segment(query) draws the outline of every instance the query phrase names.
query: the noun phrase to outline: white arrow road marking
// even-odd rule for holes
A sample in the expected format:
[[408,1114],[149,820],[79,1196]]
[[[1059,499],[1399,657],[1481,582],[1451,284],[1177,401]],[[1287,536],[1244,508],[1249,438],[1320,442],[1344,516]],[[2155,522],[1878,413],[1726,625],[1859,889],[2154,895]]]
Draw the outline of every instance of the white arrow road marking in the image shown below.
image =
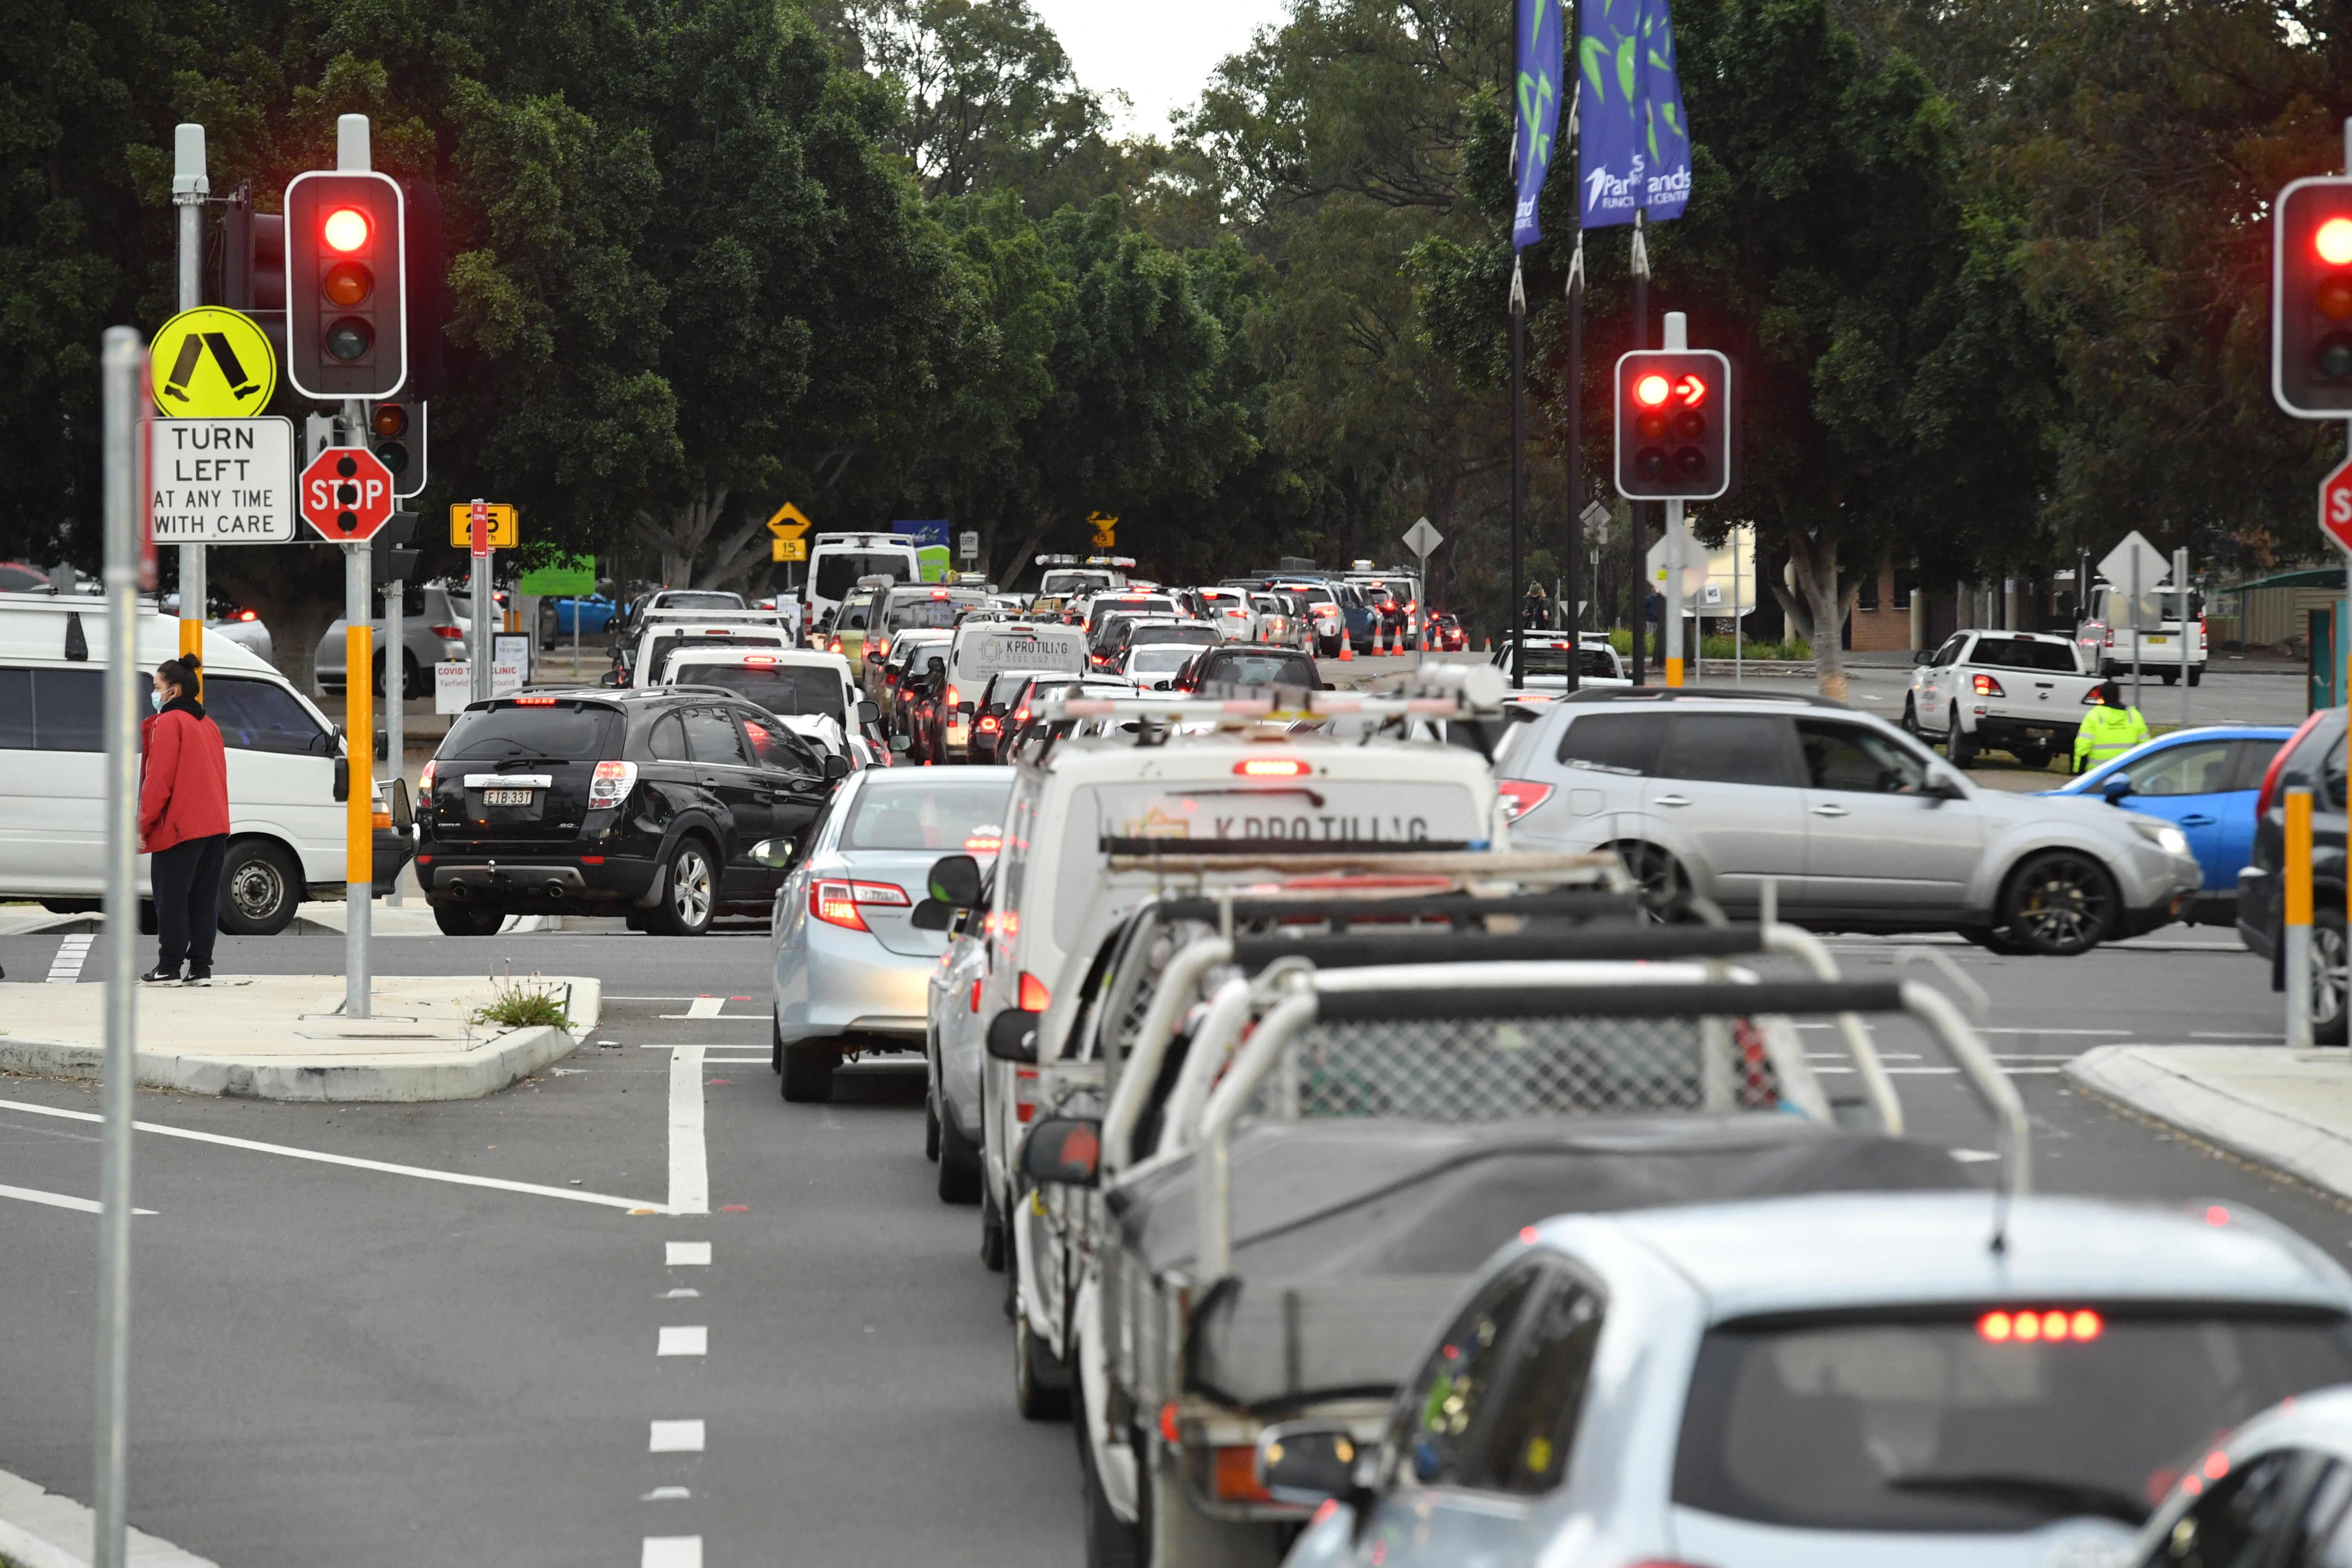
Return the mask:
[[[630,1210],[666,1212],[661,1207],[641,1200],[457,1172],[449,1172],[288,1146],[148,1122],[134,1122],[133,1126],[141,1132],[331,1165],[459,1185],[527,1194]],[[103,1122],[100,1114],[0,1099],[0,1109],[89,1123]]]
[[702,1215],[709,1213],[708,1166],[704,1124],[703,1068],[704,1046],[688,1044],[673,1046],[669,1077],[669,1183],[667,1213]]
[[[103,1205],[99,1201],[0,1184],[0,1197],[23,1201],[93,1214],[103,1213]],[[134,1207],[134,1215],[153,1215],[157,1212],[152,1209]]]

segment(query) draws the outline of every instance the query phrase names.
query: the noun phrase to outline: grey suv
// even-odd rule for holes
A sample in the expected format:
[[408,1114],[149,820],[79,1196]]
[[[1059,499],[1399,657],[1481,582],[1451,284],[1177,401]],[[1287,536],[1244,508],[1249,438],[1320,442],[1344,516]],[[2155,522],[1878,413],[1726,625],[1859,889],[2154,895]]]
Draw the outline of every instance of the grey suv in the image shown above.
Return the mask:
[[1721,691],[1645,689],[1583,692],[1546,707],[1511,735],[1496,763],[1504,790],[1519,803],[1510,832],[1517,848],[1617,851],[1661,914],[1698,894],[1734,913],[1756,910],[1770,883],[1781,917],[1821,928],[1883,932],[1953,930],[1997,951],[2068,956],[2169,923],[2200,883],[2200,871],[2178,827],[2090,799],[2010,794],[1979,788],[1895,727],[1828,700]]

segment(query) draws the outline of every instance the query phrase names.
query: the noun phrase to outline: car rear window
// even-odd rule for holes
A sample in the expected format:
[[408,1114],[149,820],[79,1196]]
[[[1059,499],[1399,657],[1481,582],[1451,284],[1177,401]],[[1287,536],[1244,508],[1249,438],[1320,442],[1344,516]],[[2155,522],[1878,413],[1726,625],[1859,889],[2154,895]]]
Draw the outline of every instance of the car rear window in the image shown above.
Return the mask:
[[661,594],[653,607],[661,610],[743,610],[746,606],[740,595],[730,591],[677,591]]
[[828,600],[842,600],[863,576],[887,575],[898,581],[914,581],[916,575],[908,557],[902,553],[866,553],[845,551],[818,554],[814,568],[814,597]]
[[1651,772],[1667,726],[1667,714],[1651,713],[1590,713],[1577,716],[1569,726],[1559,747],[1559,760],[1568,766],[1622,775],[1643,776]]
[[1245,652],[1229,651],[1211,655],[1203,664],[1198,681],[1201,685],[1224,685],[1243,686],[1282,685],[1317,689],[1321,685],[1314,662],[1302,653],[1253,650]]
[[500,703],[487,708],[471,708],[457,716],[436,755],[440,760],[499,761],[530,758],[552,761],[603,760],[619,757],[623,716],[614,706],[588,700],[535,699],[521,703]]
[[1001,841],[1003,815],[1013,785],[1009,779],[981,781],[876,781],[864,790],[842,832],[838,846],[845,851],[937,851],[940,852],[995,853]]
[[756,665],[690,664],[678,666],[675,672],[677,684],[720,686],[739,693],[772,713],[828,717],[845,724],[842,681],[836,669],[807,665]]
[[894,602],[886,615],[886,629],[892,632],[909,629],[951,629],[956,625],[959,616],[985,603],[984,598],[974,593],[943,598],[919,598]]
[[1184,667],[1197,653],[1196,645],[1187,643],[1155,643],[1141,645],[1132,651],[1128,661],[1128,668],[1134,673],[1155,675],[1171,674]]
[[[1523,671],[1525,677],[1565,677],[1569,650],[1563,646],[1528,646],[1522,649]],[[1611,678],[1618,676],[1620,672],[1613,655],[1608,649],[1580,648],[1579,676]]]
[[665,670],[672,654],[689,648],[739,647],[747,648],[774,648],[783,646],[781,635],[754,632],[729,632],[722,634],[701,633],[676,636],[656,636],[652,642],[649,652],[649,669],[657,673]]
[[2176,1467],[2214,1436],[2289,1395],[2352,1378],[2352,1329],[2336,1314],[2292,1314],[2240,1307],[2120,1305],[2073,1301],[1988,1306],[1960,1314],[1725,1324],[1706,1335],[1692,1376],[1675,1463],[1674,1501],[1689,1508],[1757,1522],[1813,1530],[1957,1532],[2024,1531],[2064,1517],[2101,1516],[2137,1524],[2179,1479]]
[[1979,638],[1969,660],[1972,664],[1998,668],[2070,674],[2078,673],[2078,664],[2073,643],[2047,642],[2026,638]]
[[1150,625],[1135,627],[1129,636],[1130,647],[1150,643],[1168,643],[1204,646],[1215,645],[1225,640],[1215,627],[1204,625]]

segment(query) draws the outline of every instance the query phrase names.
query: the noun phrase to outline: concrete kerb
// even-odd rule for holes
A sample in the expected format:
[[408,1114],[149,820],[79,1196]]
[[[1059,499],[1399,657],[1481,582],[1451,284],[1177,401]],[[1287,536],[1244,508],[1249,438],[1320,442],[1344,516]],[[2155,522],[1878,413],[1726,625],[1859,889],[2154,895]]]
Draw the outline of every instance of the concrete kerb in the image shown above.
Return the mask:
[[[6,1471],[0,1471],[0,1568],[89,1568],[92,1552],[92,1511],[85,1506]],[[128,1531],[126,1559],[131,1568],[217,1568],[214,1563],[135,1529]]]
[[[504,1031],[478,1051],[411,1060],[346,1062],[242,1061],[206,1055],[140,1051],[135,1058],[140,1086],[225,1097],[317,1102],[415,1102],[479,1098],[497,1092],[570,1054],[579,1039],[548,1025]],[[86,1043],[0,1038],[0,1073],[94,1081],[102,1077],[103,1050]]]
[[2066,1063],[2065,1075],[2086,1090],[2217,1145],[2253,1164],[2295,1177],[2341,1197],[2352,1198],[2352,1065],[2343,1051],[2298,1053],[2275,1046],[2221,1047],[2126,1044],[2095,1048]]

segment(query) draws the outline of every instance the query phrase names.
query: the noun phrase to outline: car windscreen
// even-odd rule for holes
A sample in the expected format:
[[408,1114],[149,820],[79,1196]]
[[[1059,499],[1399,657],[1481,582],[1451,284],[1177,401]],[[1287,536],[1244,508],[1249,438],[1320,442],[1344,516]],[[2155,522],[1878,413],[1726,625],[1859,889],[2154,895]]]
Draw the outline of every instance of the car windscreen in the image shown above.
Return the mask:
[[1087,591],[1116,586],[1114,574],[1102,570],[1050,570],[1044,575],[1040,591],[1042,596],[1066,597]]
[[1222,633],[1213,626],[1192,624],[1189,625],[1138,625],[1129,634],[1129,641],[1130,648],[1151,643],[1184,644],[1194,647],[1217,645],[1224,640]]
[[721,664],[689,663],[674,668],[674,684],[721,686],[740,694],[767,711],[780,715],[824,716],[846,724],[842,681],[837,670],[824,666],[783,664],[765,665]]
[[953,629],[961,614],[986,602],[981,595],[967,595],[959,597],[935,598],[927,597],[893,602],[887,614],[886,629],[892,632],[909,629]]
[[[1528,646],[1522,649],[1523,676],[1565,678],[1569,650],[1563,646]],[[1580,676],[1612,678],[1620,674],[1612,654],[1607,650],[1589,647],[1578,649]]]
[[1312,689],[1320,685],[1314,662],[1301,653],[1252,649],[1248,651],[1230,650],[1215,653],[1205,659],[1198,678],[1201,685],[1222,685],[1254,686],[1277,685]]
[[660,595],[651,608],[661,610],[742,610],[747,607],[741,596],[731,591],[688,591],[667,592]]
[[1968,661],[1971,664],[1997,668],[2070,674],[2078,673],[2078,664],[2074,646],[2071,643],[2046,642],[2027,638],[1979,637]]
[[866,553],[852,551],[820,553],[814,564],[814,597],[828,600],[842,600],[863,576],[887,575],[898,581],[915,581],[915,572],[907,555],[900,553]]
[[1126,668],[1136,674],[1159,676],[1171,674],[1181,669],[1197,655],[1197,647],[1189,643],[1154,643],[1136,647],[1128,657]]
[[698,633],[655,637],[650,645],[647,668],[656,673],[666,669],[672,654],[690,647],[708,647],[778,648],[783,646],[781,635],[740,632],[719,634]]
[[1000,846],[1004,810],[1013,786],[1010,779],[984,780],[877,780],[862,792],[842,832],[838,846],[845,851],[936,851],[941,852],[994,853]]
[[585,700],[531,700],[521,703],[500,703],[486,708],[471,708],[457,716],[436,754],[438,760],[495,762],[530,758],[552,761],[612,759],[619,756],[623,715],[610,705]]
[[1725,1324],[1706,1335],[1692,1376],[1674,1474],[1674,1501],[1709,1513],[1798,1529],[1918,1532],[2023,1531],[2067,1517],[2105,1516],[2137,1524],[2176,1484],[2179,1466],[2215,1436],[2286,1396],[2352,1379],[2352,1328],[2337,1314],[2297,1314],[2242,1306],[2114,1305],[2080,1301],[1992,1306],[1947,1316],[1920,1312]]

